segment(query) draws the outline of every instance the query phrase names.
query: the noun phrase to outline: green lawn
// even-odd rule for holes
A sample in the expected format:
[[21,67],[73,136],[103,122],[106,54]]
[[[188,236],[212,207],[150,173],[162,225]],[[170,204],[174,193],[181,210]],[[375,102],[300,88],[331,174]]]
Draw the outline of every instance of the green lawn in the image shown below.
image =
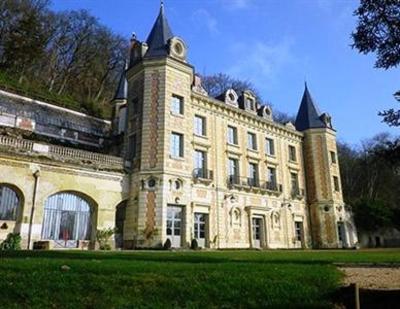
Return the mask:
[[[354,263],[400,263],[400,250],[383,250],[381,251],[229,251],[207,252],[183,252],[141,251],[132,252],[26,251],[0,253],[0,307],[15,308],[27,307],[42,308],[94,308],[181,307],[198,308],[202,307],[249,308],[270,306],[275,307],[331,307],[330,296],[340,284],[341,275],[331,262]],[[61,271],[61,265],[68,265],[71,269],[67,271]]]

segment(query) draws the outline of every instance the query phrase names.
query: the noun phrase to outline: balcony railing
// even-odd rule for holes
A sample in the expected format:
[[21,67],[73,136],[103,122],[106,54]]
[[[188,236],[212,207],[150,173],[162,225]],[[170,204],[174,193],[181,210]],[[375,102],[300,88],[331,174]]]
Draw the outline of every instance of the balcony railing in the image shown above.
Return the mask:
[[292,197],[303,197],[304,195],[304,189],[300,189],[299,187],[292,187],[291,192]]
[[270,191],[281,192],[282,192],[282,186],[281,184],[277,184],[277,183],[273,181],[271,182],[272,181],[268,182],[268,181],[264,184],[263,188]]
[[197,168],[193,170],[193,177],[194,179],[213,180],[213,171],[211,170],[201,168]]
[[260,184],[259,179],[255,178],[247,177],[242,177],[235,175],[230,175],[227,180],[228,186],[232,186],[235,185],[239,186],[256,187],[260,187]]
[[7,136],[0,136],[0,147],[7,149],[34,155],[39,155],[51,158],[55,160],[59,160],[63,162],[68,161],[79,162],[80,164],[91,165],[102,165],[108,168],[116,168],[121,169],[123,166],[123,159],[119,157],[71,148],[53,145],[47,145],[23,139],[19,139]]

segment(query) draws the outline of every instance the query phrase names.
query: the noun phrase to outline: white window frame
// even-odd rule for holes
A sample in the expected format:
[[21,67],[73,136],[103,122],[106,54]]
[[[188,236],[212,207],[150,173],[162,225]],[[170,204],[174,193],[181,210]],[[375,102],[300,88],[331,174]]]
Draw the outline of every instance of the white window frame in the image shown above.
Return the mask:
[[257,150],[257,135],[255,133],[251,132],[247,132],[247,145],[248,149],[255,150]]
[[291,145],[288,146],[289,157],[289,161],[293,162],[297,162],[297,151],[295,146]]
[[194,134],[200,136],[206,136],[206,118],[204,117],[199,115],[195,115],[194,120]]
[[177,115],[183,115],[184,113],[184,100],[181,96],[173,94],[171,98],[171,113]]
[[266,146],[265,147],[265,151],[267,155],[271,156],[275,156],[275,143],[274,139],[267,137],[265,139]]
[[170,143],[171,141],[170,148],[170,153],[171,157],[176,158],[183,158],[184,156],[184,150],[183,148],[184,138],[183,134],[176,132],[171,132],[171,138]]
[[[227,134],[228,143],[234,145],[238,145],[238,132],[237,127],[232,126],[228,125]],[[230,134],[232,131],[232,135]]]

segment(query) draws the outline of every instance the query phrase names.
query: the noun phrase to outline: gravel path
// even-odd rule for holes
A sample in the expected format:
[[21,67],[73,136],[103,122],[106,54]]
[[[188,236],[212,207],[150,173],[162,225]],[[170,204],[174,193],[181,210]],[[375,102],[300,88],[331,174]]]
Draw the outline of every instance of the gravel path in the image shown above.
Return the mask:
[[340,267],[339,269],[345,273],[344,283],[347,285],[353,283],[358,283],[361,288],[382,289],[400,289],[400,267]]

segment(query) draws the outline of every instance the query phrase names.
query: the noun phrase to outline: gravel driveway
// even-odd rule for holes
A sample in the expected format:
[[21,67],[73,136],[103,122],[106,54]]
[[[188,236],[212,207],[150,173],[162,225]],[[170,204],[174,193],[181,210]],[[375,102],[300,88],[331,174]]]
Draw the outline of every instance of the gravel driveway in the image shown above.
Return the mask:
[[339,267],[339,270],[345,273],[344,284],[358,283],[360,288],[381,289],[400,289],[400,267]]

